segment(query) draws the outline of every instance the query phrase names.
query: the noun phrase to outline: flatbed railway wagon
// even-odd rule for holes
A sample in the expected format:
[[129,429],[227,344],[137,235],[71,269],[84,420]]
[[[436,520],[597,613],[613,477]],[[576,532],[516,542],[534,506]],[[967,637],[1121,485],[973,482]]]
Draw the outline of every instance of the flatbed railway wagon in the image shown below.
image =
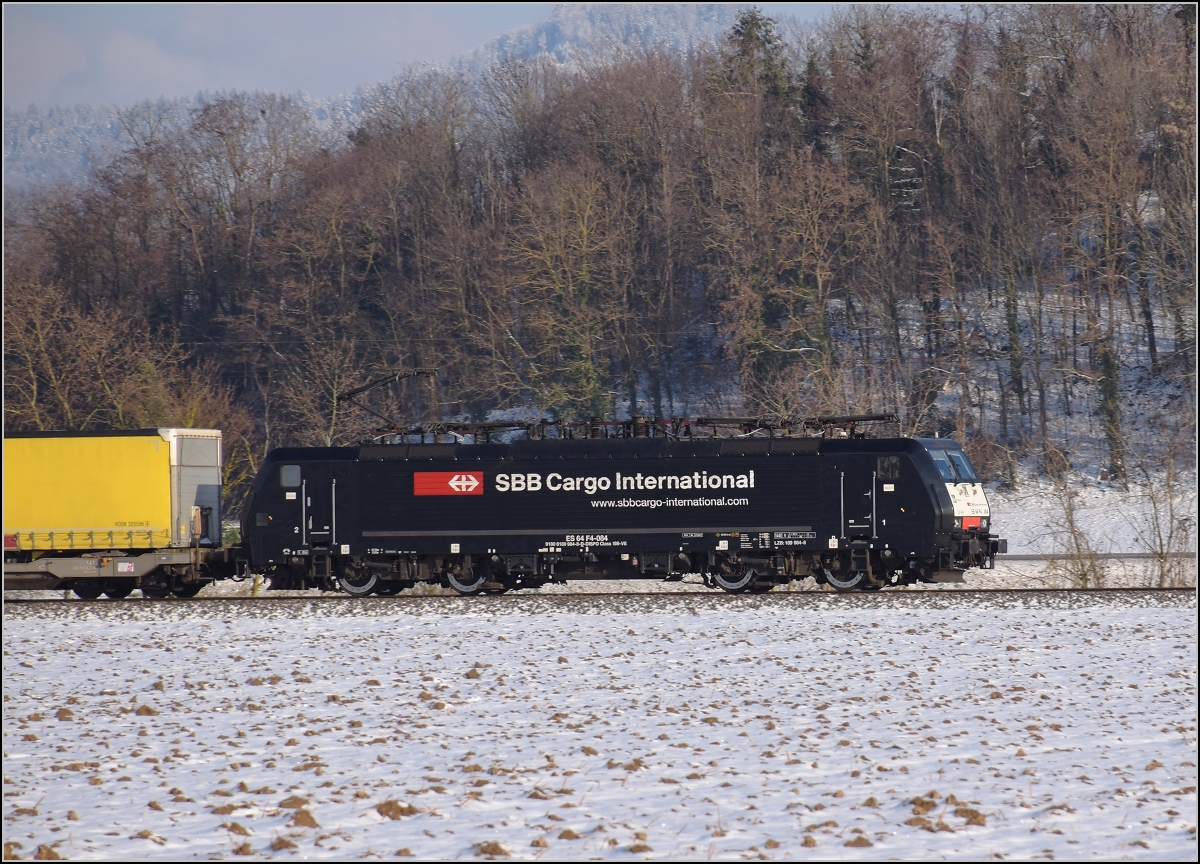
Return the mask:
[[365,444],[353,447],[280,449],[269,454],[242,515],[243,554],[250,568],[269,577],[272,589],[320,588],[358,595],[394,593],[418,582],[439,582],[467,595],[576,579],[674,578],[687,573],[702,573],[707,584],[729,592],[760,591],[806,576],[845,592],[925,582],[960,582],[967,567],[990,568],[1007,543],[992,533],[987,499],[963,449],[950,439],[776,438],[631,438],[611,439],[542,439],[500,444]]
[[82,598],[125,597],[138,587],[148,596],[192,596],[221,572],[221,431],[205,429],[160,428],[129,431],[8,433],[4,439],[4,589],[71,589]]

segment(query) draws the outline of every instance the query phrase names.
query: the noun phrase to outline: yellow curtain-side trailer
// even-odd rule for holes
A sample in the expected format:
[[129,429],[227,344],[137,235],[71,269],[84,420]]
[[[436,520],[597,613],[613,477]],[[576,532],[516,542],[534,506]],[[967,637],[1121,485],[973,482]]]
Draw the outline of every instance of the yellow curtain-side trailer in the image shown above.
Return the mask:
[[221,434],[219,430],[164,428],[125,431],[9,433],[4,439],[4,588],[74,588],[79,596],[118,595],[139,587],[166,592],[185,593],[202,580],[203,553],[221,546]]

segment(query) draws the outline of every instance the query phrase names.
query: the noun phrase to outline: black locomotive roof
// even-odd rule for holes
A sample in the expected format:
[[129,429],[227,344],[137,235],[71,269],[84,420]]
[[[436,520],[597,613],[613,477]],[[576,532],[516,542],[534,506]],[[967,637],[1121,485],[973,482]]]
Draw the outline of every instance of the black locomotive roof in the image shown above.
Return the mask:
[[489,443],[467,444],[367,444],[345,447],[279,448],[269,453],[268,462],[359,461],[465,461],[469,462],[583,459],[644,459],[856,453],[891,453],[933,449],[962,449],[954,439],[915,439],[909,438],[845,439],[813,438],[698,438],[677,440],[661,438],[559,439],[522,440],[505,444]]
[[958,441],[951,438],[920,438],[915,440],[926,449],[961,450],[962,448]]
[[301,462],[324,461],[343,461],[355,459],[357,448],[353,447],[289,447],[275,449],[269,452],[265,462]]
[[655,459],[741,455],[817,453],[819,445],[819,439],[686,439],[679,441],[667,439],[625,439],[571,439],[525,440],[504,444],[425,444],[363,445],[358,448],[358,460],[363,461],[450,459],[464,461],[592,459]]
[[[614,438],[610,439],[559,439],[523,440],[505,444],[366,444],[353,448],[322,449],[323,456],[307,450],[277,451],[277,458],[310,459],[355,459],[359,461],[410,461],[437,460],[474,461],[592,459],[658,459],[699,457],[793,455],[826,453],[901,452],[925,448],[923,442],[907,438],[871,439],[777,438],[685,439]],[[283,453],[295,453],[288,458]]]

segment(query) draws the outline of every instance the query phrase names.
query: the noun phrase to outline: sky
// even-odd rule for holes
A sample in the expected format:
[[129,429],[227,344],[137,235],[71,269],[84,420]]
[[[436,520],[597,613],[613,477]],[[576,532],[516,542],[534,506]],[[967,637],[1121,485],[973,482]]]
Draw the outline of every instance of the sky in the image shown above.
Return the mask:
[[[202,90],[263,90],[331,97],[391,78],[412,63],[449,61],[512,29],[549,19],[555,3],[269,4],[75,4],[5,3],[3,7],[3,102],[9,108],[86,105],[123,107],[145,99],[185,97]],[[766,15],[791,16],[801,21],[816,20],[839,3],[760,3]]]

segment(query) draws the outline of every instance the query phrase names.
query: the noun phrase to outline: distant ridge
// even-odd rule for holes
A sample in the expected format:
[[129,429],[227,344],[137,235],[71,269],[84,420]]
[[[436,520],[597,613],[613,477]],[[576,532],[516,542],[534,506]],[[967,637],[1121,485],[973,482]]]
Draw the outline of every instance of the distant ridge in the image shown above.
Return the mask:
[[[657,49],[683,54],[715,45],[732,25],[745,5],[723,4],[559,4],[553,8],[547,20],[509,31],[446,65],[477,77],[505,61],[544,57],[564,66],[577,67],[589,60],[605,59],[620,50],[639,51]],[[57,182],[84,182],[126,144],[114,107],[80,105],[64,108],[3,108],[3,180],[6,193]],[[357,125],[357,113],[363,97],[379,82],[365,82],[357,93],[328,98],[294,94],[311,112],[316,122],[340,136]],[[172,113],[185,118],[189,108],[216,94],[199,93],[192,97],[167,102]]]
[[698,48],[714,45],[735,21],[742,7],[728,4],[558,4],[547,21],[514,29],[488,42],[464,58],[464,64],[473,71],[481,71],[512,59],[527,59],[544,56],[564,65],[575,65],[587,58],[606,55],[616,48],[631,50],[665,49],[674,53],[685,54]]

